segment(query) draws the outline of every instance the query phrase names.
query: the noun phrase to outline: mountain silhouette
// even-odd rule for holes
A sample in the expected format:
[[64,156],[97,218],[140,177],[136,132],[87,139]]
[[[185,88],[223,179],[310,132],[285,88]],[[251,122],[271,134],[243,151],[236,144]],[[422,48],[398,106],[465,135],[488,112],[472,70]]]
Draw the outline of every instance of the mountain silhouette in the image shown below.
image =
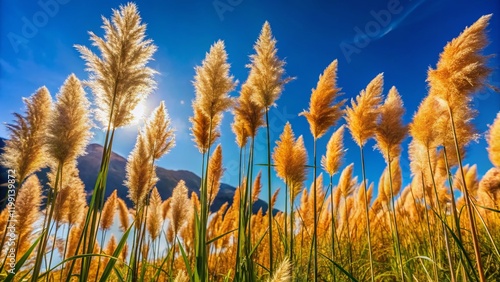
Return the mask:
[[[199,186],[201,181],[200,177],[191,171],[183,170],[171,170],[160,167],[157,167],[156,172],[159,179],[156,186],[163,200],[167,199],[172,195],[172,191],[180,180],[184,180],[188,189],[189,196],[194,192],[199,195]],[[94,144],[89,144],[86,149],[87,154],[78,158],[78,166],[80,177],[84,184],[88,199],[90,199],[97,176],[100,165],[103,149],[102,145]],[[109,171],[107,179],[106,198],[116,189],[118,196],[124,200],[130,208],[134,206],[128,196],[128,188],[124,186],[126,174],[126,158],[113,152],[110,159]],[[222,183],[219,191],[211,207],[211,211],[217,211],[225,202],[232,204],[235,191],[235,187]],[[7,168],[0,165],[0,199],[4,198],[6,194],[7,178]],[[267,211],[267,203],[260,199],[253,205],[253,212],[256,213],[261,207],[263,212]],[[46,168],[36,173],[42,184],[47,185],[47,175],[48,169]],[[6,139],[0,138],[0,152],[2,154]],[[277,211],[273,209],[273,214]]]

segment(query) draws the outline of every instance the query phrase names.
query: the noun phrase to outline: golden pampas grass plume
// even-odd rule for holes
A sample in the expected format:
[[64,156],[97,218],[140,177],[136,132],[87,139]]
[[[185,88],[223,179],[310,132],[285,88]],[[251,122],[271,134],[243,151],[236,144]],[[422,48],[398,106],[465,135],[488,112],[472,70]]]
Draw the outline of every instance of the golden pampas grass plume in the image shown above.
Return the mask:
[[116,209],[117,210],[118,205],[117,200],[117,190],[115,189],[108,198],[104,204],[101,214],[100,228],[103,230],[109,230],[113,224]]
[[40,213],[40,208],[42,196],[42,187],[38,178],[36,175],[31,175],[25,182],[20,189],[15,204],[15,208],[16,218],[20,224],[16,230],[18,237],[18,244],[16,251],[18,255],[23,255],[28,250],[32,243],[34,227],[35,222],[39,219]]
[[175,145],[175,141],[174,130],[171,126],[171,120],[167,112],[164,101],[161,101],[160,105],[153,111],[150,117],[147,121],[143,130],[148,145],[151,149],[151,153],[154,160],[156,160],[170,151]]
[[336,85],[337,75],[337,60],[334,60],[324,71],[322,75],[319,78],[316,89],[312,90],[309,106],[309,111],[304,111],[299,114],[305,116],[309,124],[311,132],[314,138],[317,139],[323,136],[331,126],[335,124],[342,115],[341,108],[345,102],[345,99],[335,104],[332,104],[337,96],[340,90]]
[[5,124],[9,133],[9,139],[5,141],[2,155],[0,157],[0,161],[4,166],[15,170],[18,182],[21,183],[31,174],[39,170],[46,165],[47,159],[45,153],[45,143],[46,131],[51,114],[52,104],[52,100],[48,90],[45,86],[38,89],[33,95],[28,98],[22,98],[26,108],[25,116],[14,112],[15,119],[15,123],[11,124]]
[[161,208],[162,204],[162,200],[157,188],[155,186],[151,193],[146,221],[146,226],[149,233],[153,241],[159,237],[161,233],[162,221],[162,212]]
[[283,261],[279,264],[274,272],[273,277],[267,280],[269,282],[287,282],[292,281],[292,276],[291,269],[292,265],[288,257],[285,257]]
[[222,154],[222,148],[220,144],[219,144],[212,155],[209,160],[208,168],[207,183],[207,188],[208,202],[209,206],[212,204],[220,189],[221,179],[224,172]]
[[206,55],[201,66],[195,67],[195,75],[193,84],[195,88],[196,102],[205,115],[211,120],[216,116],[229,108],[232,104],[232,100],[228,95],[229,92],[233,90],[236,84],[233,80],[235,78],[229,74],[229,70],[230,66],[227,62],[227,55],[223,41],[219,40],[210,47],[210,51]]
[[496,117],[493,123],[490,127],[487,139],[488,145],[488,149],[489,157],[492,163],[498,168],[500,168],[500,112],[499,112]]
[[128,187],[128,196],[132,201],[136,208],[141,206],[146,196],[158,180],[154,167],[152,167],[152,158],[145,137],[141,132],[137,137],[136,144],[128,158],[126,168],[126,175],[125,186]]
[[130,124],[135,118],[133,112],[137,105],[147,97],[155,87],[156,84],[152,76],[158,72],[147,66],[157,48],[150,39],[145,39],[146,25],[141,23],[141,19],[136,5],[132,3],[120,6],[120,10],[113,10],[113,15],[111,20],[103,17],[104,38],[99,37],[92,32],[89,32],[91,41],[101,53],[101,58],[87,47],[80,45],[75,46],[80,53],[82,58],[86,61],[87,70],[90,74],[90,79],[87,83],[93,92],[97,107],[96,111],[97,119],[106,127],[109,123],[111,127],[118,128]]
[[129,228],[130,222],[129,224],[129,219],[130,213],[128,208],[124,200],[120,198],[117,198],[117,208],[119,217],[120,225],[120,229],[123,233],[124,232]]
[[189,218],[191,210],[191,202],[188,197],[188,190],[183,180],[180,180],[175,188],[174,188],[170,205],[170,209],[168,215],[172,229],[175,235],[179,234],[180,231],[185,227],[188,222],[187,219]]
[[429,68],[427,81],[430,87],[430,95],[436,96],[450,104],[454,102],[465,103],[469,101],[470,95],[482,88],[488,75],[491,71],[487,66],[487,59],[492,56],[486,56],[481,53],[488,43],[486,34],[486,30],[492,15],[491,14],[483,16],[470,26],[466,28],[459,36],[448,42],[440,56],[437,64],[436,69]]
[[73,73],[65,81],[56,97],[56,101],[54,104],[54,108],[48,128],[46,140],[47,144],[47,151],[50,156],[55,159],[57,163],[64,165],[73,161],[80,156],[85,154],[85,149],[92,135],[90,131],[92,124],[90,117],[90,104],[86,97],[84,90],[80,81]]
[[220,136],[219,125],[222,119],[222,114],[215,115],[210,121],[210,117],[205,114],[198,103],[194,102],[193,105],[194,116],[189,118],[189,119],[193,127],[190,128],[193,139],[200,153],[206,153],[208,150],[215,142]]
[[405,111],[401,97],[394,85],[390,90],[384,102],[379,108],[379,112],[380,114],[375,133],[375,139],[377,143],[377,147],[380,151],[387,163],[397,157],[401,154],[401,144],[407,133],[407,126],[403,124],[402,119]]
[[340,176],[338,185],[337,189],[339,189],[341,194],[343,198],[347,198],[348,196],[352,195],[355,189],[357,181],[357,177],[353,178],[353,174],[354,164],[352,163],[343,169],[343,170]]
[[284,68],[285,62],[279,59],[277,55],[276,40],[272,34],[270,24],[266,21],[263,26],[260,34],[254,46],[255,54],[250,56],[251,63],[247,66],[251,69],[251,74],[249,77],[249,82],[256,94],[252,97],[253,101],[261,107],[267,109],[272,106],[279,97],[283,89],[285,84],[291,80],[290,78],[283,78],[285,72]]
[[321,164],[324,170],[331,176],[338,172],[342,164],[342,161],[345,155],[346,150],[344,148],[343,141],[344,129],[344,125],[340,126],[332,135],[327,144],[326,154],[321,158]]
[[361,147],[375,134],[377,126],[376,122],[379,113],[378,108],[382,100],[381,93],[382,95],[383,81],[383,74],[379,73],[367,86],[366,89],[362,90],[355,100],[351,99],[351,106],[346,108],[346,114],[345,118],[347,122],[347,126],[351,133],[353,140]]
[[[255,97],[256,93],[250,84],[249,79],[241,86],[240,94],[233,109],[235,124],[239,122],[244,130],[244,131],[248,137],[255,137],[259,128],[264,125],[263,114],[264,108],[253,100],[253,97]],[[253,75],[251,73],[249,76]]]

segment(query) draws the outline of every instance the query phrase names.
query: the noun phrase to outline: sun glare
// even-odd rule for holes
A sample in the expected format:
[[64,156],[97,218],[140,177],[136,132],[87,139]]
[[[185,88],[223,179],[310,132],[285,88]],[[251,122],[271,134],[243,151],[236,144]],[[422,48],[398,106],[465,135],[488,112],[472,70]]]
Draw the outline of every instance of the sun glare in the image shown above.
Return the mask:
[[146,107],[144,103],[139,103],[132,112],[134,119],[132,120],[132,124],[139,124],[141,120],[143,120],[145,117],[146,111]]

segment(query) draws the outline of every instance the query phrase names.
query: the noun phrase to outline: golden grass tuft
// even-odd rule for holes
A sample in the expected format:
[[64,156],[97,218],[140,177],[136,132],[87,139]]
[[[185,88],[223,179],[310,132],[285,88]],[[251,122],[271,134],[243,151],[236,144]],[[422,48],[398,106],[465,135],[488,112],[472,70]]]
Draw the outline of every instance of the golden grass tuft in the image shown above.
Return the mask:
[[180,180],[177,185],[173,190],[172,199],[170,204],[169,217],[172,229],[176,235],[186,226],[189,217],[191,212],[191,202],[188,197],[188,190],[183,180]]
[[154,242],[161,234],[162,220],[163,222],[162,215],[162,209],[161,211],[162,200],[157,188],[155,186],[151,193],[146,221],[146,225],[148,232]]
[[234,79],[229,73],[230,66],[227,62],[227,55],[223,41],[219,40],[210,47],[210,51],[206,55],[201,66],[194,67],[196,72],[193,84],[195,88],[196,98],[196,103],[207,117],[211,120],[229,108],[232,104],[232,100],[227,94],[233,90],[236,84],[233,80]]
[[351,99],[351,106],[346,108],[346,114],[345,118],[347,122],[347,126],[351,133],[353,140],[361,147],[375,134],[377,126],[376,122],[379,114],[379,105],[382,101],[383,75],[381,72],[368,84],[365,90],[362,90],[355,100]]
[[117,200],[117,190],[115,189],[108,198],[104,204],[101,214],[100,228],[103,230],[108,230],[112,227],[116,210],[118,205]]
[[267,282],[287,282],[292,281],[292,272],[291,274],[292,264],[287,256],[285,257],[282,262],[278,265],[272,278],[267,280],[269,281]]
[[252,203],[255,203],[259,198],[260,193],[262,189],[262,185],[261,180],[262,174],[260,170],[259,172],[254,180],[252,190],[252,196],[251,194],[252,199]]
[[290,165],[293,160],[293,150],[295,138],[290,122],[287,122],[284,127],[282,134],[280,135],[280,139],[276,141],[276,146],[272,156],[277,176],[284,180],[282,181],[288,182],[291,175],[290,171],[291,167]]
[[96,118],[106,127],[109,122],[112,128],[122,127],[131,123],[134,118],[133,111],[139,103],[143,100],[152,92],[156,85],[152,76],[158,72],[147,66],[157,48],[150,39],[145,39],[146,24],[141,24],[141,19],[136,5],[132,3],[120,6],[120,10],[113,10],[113,15],[111,20],[103,17],[104,38],[99,37],[92,32],[89,32],[91,40],[101,53],[101,58],[87,47],[80,45],[75,46],[80,53],[82,58],[86,61],[87,70],[90,74],[90,80],[86,82],[93,92],[96,106]]
[[255,54],[250,56],[251,62],[247,67],[251,68],[251,74],[248,81],[255,93],[252,97],[252,100],[263,109],[271,107],[278,98],[283,90],[284,86],[290,79],[288,78],[284,79],[285,70],[284,69],[285,62],[279,59],[277,55],[276,40],[272,34],[270,24],[266,21],[263,26],[260,34],[254,46]]
[[137,138],[136,144],[128,158],[126,168],[126,179],[125,184],[128,188],[129,193],[128,196],[133,202],[136,208],[141,206],[146,196],[150,190],[158,180],[154,167],[152,167],[152,162],[150,151],[148,151],[147,143],[144,136],[140,133]]
[[445,46],[443,51],[440,55],[439,60],[435,69],[429,68],[427,81],[430,86],[430,94],[440,98],[450,104],[456,102],[466,103],[469,99],[469,96],[483,87],[486,79],[491,71],[486,64],[489,57],[481,54],[482,51],[488,43],[486,32],[487,27],[492,15],[490,14],[481,17],[473,24],[465,29],[459,36],[455,38]]
[[492,163],[498,168],[500,168],[500,113],[498,113],[493,123],[490,127],[487,140],[488,142],[488,149],[489,157]]
[[343,198],[347,198],[348,196],[352,195],[355,189],[357,182],[357,177],[353,178],[353,174],[354,164],[352,163],[345,168],[344,168],[341,174],[339,179],[339,183],[337,189],[339,189],[341,194]]
[[160,105],[155,109],[146,123],[144,129],[144,134],[148,145],[151,149],[151,153],[154,160],[156,160],[170,151],[175,145],[174,134],[174,130],[171,126],[171,121],[166,109],[164,101],[161,101]]
[[332,176],[338,172],[342,164],[343,159],[346,151],[343,144],[344,127],[343,125],[337,129],[332,135],[327,144],[326,153],[321,160],[321,164],[324,170],[331,176]]
[[5,145],[0,160],[3,165],[16,171],[16,178],[20,184],[31,174],[39,170],[46,165],[47,157],[45,154],[45,142],[46,130],[50,118],[52,106],[52,100],[48,90],[45,86],[38,89],[30,98],[22,98],[26,108],[25,116],[14,112],[15,120],[15,124],[5,124],[9,133],[9,139],[5,141]]
[[120,198],[117,198],[117,209],[119,217],[120,225],[120,229],[123,233],[124,232],[128,229],[130,224],[129,221],[129,217],[130,215],[129,210],[124,200]]
[[28,178],[19,191],[15,206],[16,219],[22,224],[17,225],[16,231],[18,238],[18,244],[16,251],[20,258],[23,254],[28,250],[32,243],[31,242],[35,235],[34,233],[34,224],[39,219],[40,213],[40,208],[42,196],[42,187],[37,176],[33,175]]
[[90,104],[85,95],[84,90],[80,81],[73,73],[65,81],[56,97],[56,101],[54,104],[54,109],[51,116],[51,121],[48,126],[46,141],[47,147],[47,153],[59,163],[65,165],[73,161],[80,156],[85,154],[85,149],[92,135],[90,131],[92,124],[90,117]]
[[341,109],[345,102],[344,100],[332,105],[340,90],[336,85],[337,75],[337,67],[338,63],[335,59],[324,71],[322,75],[319,78],[316,89],[312,90],[309,106],[309,111],[304,111],[299,114],[305,116],[309,124],[311,132],[314,138],[317,139],[323,136],[331,126],[332,126],[339,120],[343,113]]
[[207,183],[208,207],[212,204],[219,191],[221,182],[220,182],[225,169],[223,167],[222,151],[222,147],[219,143],[209,160],[208,168]]
[[206,153],[208,150],[220,136],[220,132],[218,127],[222,119],[222,115],[220,114],[213,117],[212,120],[203,112],[198,103],[194,102],[193,105],[194,116],[189,118],[189,119],[192,124],[191,130],[191,134],[196,145],[200,153]]
[[377,146],[387,163],[397,157],[401,154],[401,147],[400,145],[404,139],[407,133],[407,126],[403,124],[402,119],[405,111],[401,97],[394,85],[390,90],[384,103],[379,108],[379,112],[380,114],[375,133],[375,139],[377,142]]
[[[240,91],[240,95],[234,107],[233,111],[235,118],[234,124],[238,124],[241,123],[241,125],[244,130],[249,137],[255,137],[259,128],[264,125],[263,114],[264,108],[259,104],[255,102],[252,98],[256,95],[254,90],[250,84],[248,79],[242,86]],[[253,74],[251,72],[250,76]]]

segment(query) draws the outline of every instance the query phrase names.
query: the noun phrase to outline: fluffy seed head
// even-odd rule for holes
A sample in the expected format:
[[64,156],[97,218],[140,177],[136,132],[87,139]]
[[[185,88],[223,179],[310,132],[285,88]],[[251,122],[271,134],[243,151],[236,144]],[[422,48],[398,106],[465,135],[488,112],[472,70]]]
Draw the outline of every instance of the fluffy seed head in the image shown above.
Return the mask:
[[146,123],[144,130],[144,134],[146,138],[148,146],[152,149],[152,156],[155,161],[170,151],[175,145],[174,135],[174,131],[171,125],[171,121],[167,112],[164,101],[161,101],[160,105],[155,109]]
[[249,82],[255,94],[252,98],[259,106],[266,109],[273,105],[280,95],[284,86],[290,79],[284,79],[283,77],[285,72],[284,68],[285,62],[279,59],[277,55],[276,40],[272,34],[270,24],[266,21],[263,26],[260,34],[254,46],[255,54],[250,56],[251,63],[247,66],[251,69],[252,74],[249,78]]
[[380,114],[375,134],[375,138],[377,142],[377,147],[384,157],[387,163],[400,155],[401,151],[400,145],[407,133],[407,126],[403,124],[402,118],[405,111],[402,100],[396,88],[393,86],[390,90],[384,103],[379,108],[379,112]]
[[200,153],[206,153],[208,150],[220,136],[220,132],[218,128],[222,118],[222,115],[220,114],[213,117],[212,121],[210,121],[210,117],[205,114],[201,109],[198,103],[194,102],[193,105],[194,116],[189,118],[189,119],[192,124],[191,130],[194,141]]
[[186,225],[191,211],[191,202],[188,197],[188,190],[183,180],[180,180],[175,188],[174,188],[168,216],[170,220],[170,223],[176,236]]
[[360,146],[364,146],[368,139],[374,135],[377,127],[376,121],[379,113],[378,108],[382,100],[381,96],[383,85],[383,74],[380,73],[368,84],[365,90],[362,90],[360,94],[356,98],[356,102],[351,98],[351,106],[346,108],[346,116],[347,126],[351,133],[353,140]]
[[90,130],[92,126],[89,113],[90,104],[86,97],[80,81],[74,74],[71,74],[64,83],[56,97],[56,101],[54,105],[54,110],[51,117],[51,121],[48,126],[47,137],[47,151],[51,157],[61,164],[66,164],[73,161],[78,157],[85,154],[85,149],[92,134]]
[[139,103],[147,97],[156,86],[152,76],[158,72],[146,66],[156,51],[156,47],[151,40],[145,38],[146,25],[141,23],[141,18],[135,4],[129,3],[114,11],[111,20],[103,17],[104,38],[99,37],[92,32],[89,32],[91,42],[100,50],[101,58],[87,47],[80,45],[75,45],[86,63],[89,79],[88,83],[94,95],[97,107],[97,118],[105,127],[110,123],[113,128],[123,127],[131,123],[134,118],[133,111]]
[[291,269],[292,265],[287,256],[278,266],[276,269],[274,274],[272,278],[267,281],[269,282],[287,282],[292,281],[292,276]]
[[[255,137],[257,133],[258,128],[264,125],[263,116],[263,108],[251,98],[255,96],[255,92],[251,86],[248,80],[242,86],[240,91],[240,95],[233,110],[235,118],[234,124],[241,124],[242,129],[240,131],[244,132],[249,137]],[[253,74],[251,72],[250,76]]]
[[16,218],[21,223],[16,230],[16,232],[19,237],[19,244],[17,247],[17,254],[23,254],[30,247],[34,229],[34,223],[39,219],[39,210],[40,208],[42,195],[41,190],[42,188],[37,176],[33,175],[27,179],[19,191],[19,193],[16,202]]
[[341,108],[345,102],[344,100],[332,105],[340,90],[336,85],[337,74],[337,60],[334,60],[324,71],[323,73],[319,78],[316,89],[313,88],[309,105],[309,111],[304,111],[299,114],[305,116],[309,124],[311,132],[314,138],[317,139],[323,136],[329,128],[335,124],[341,116],[342,114]]
[[430,87],[430,94],[440,98],[448,103],[468,101],[469,96],[483,87],[486,79],[491,71],[487,66],[487,59],[491,56],[486,56],[481,53],[486,46],[488,42],[486,31],[489,21],[492,15],[490,14],[481,17],[473,24],[465,29],[459,36],[455,38],[445,46],[437,64],[436,69],[429,68],[427,81]]
[[29,98],[22,98],[26,108],[25,115],[14,113],[16,119],[14,124],[6,124],[7,130],[10,134],[9,139],[5,141],[4,151],[0,157],[0,161],[4,166],[15,170],[17,179],[21,183],[31,174],[39,170],[46,165],[45,146],[45,139],[47,126],[51,115],[52,103],[51,97],[46,87],[41,87]]
[[492,163],[498,168],[500,168],[500,112],[499,112],[496,117],[493,123],[490,127],[487,139],[488,143],[488,149],[489,157]]
[[[465,178],[465,188],[466,186],[470,195],[475,195],[477,190],[479,186],[479,181],[477,177],[477,166],[475,165],[470,166],[468,165],[463,166],[463,167]],[[463,192],[464,191],[464,187],[463,180],[462,180],[460,168],[457,170],[455,174],[453,186]]]
[[252,202],[254,203],[258,200],[262,187],[261,179],[262,175],[261,171],[259,171],[256,178],[255,178],[252,189]]
[[117,198],[118,209],[120,224],[120,229],[123,233],[124,232],[128,229],[130,224],[129,221],[129,214],[130,214],[127,206],[124,200],[120,198]]
[[162,200],[157,188],[155,186],[151,193],[150,203],[148,209],[148,214],[146,224],[147,229],[153,241],[158,238],[161,232],[162,220],[162,209],[161,211]]
[[275,165],[275,169],[278,176],[286,182],[290,179],[287,178],[291,176],[290,169],[290,165],[293,160],[293,150],[295,139],[291,124],[287,122],[280,137],[280,139],[276,142],[276,146],[273,153],[273,160]]
[[101,217],[100,226],[102,230],[109,230],[113,224],[113,223],[115,212],[117,208],[118,203],[117,202],[117,190],[115,189],[108,198],[104,204],[101,214]]
[[138,134],[136,144],[127,161],[126,170],[127,174],[126,175],[125,186],[129,188],[129,193],[128,197],[133,201],[136,207],[136,208],[141,206],[147,194],[158,181],[154,167],[152,164],[152,160],[150,152],[147,147],[147,143],[144,136],[140,133]]
[[337,189],[339,189],[341,194],[344,198],[346,198],[351,195],[354,191],[357,182],[357,178],[352,176],[353,172],[354,164],[352,163],[346,167],[342,172],[340,176],[338,187]]
[[327,145],[326,155],[322,156],[321,163],[324,170],[331,176],[338,172],[342,164],[343,159],[345,155],[346,150],[344,148],[343,141],[344,129],[344,125],[340,126],[332,135]]
[[212,119],[226,110],[232,105],[232,101],[228,94],[229,92],[233,90],[236,84],[233,80],[234,79],[229,73],[230,66],[227,62],[227,53],[226,53],[223,41],[220,40],[210,47],[210,49],[202,63],[202,66],[197,66],[195,69],[196,75],[195,75],[193,84],[195,88],[196,98],[196,102],[205,115]]
[[208,202],[210,206],[212,204],[220,188],[220,181],[224,172],[222,161],[222,148],[220,143],[216,148],[209,161],[208,170],[207,182],[208,188]]

